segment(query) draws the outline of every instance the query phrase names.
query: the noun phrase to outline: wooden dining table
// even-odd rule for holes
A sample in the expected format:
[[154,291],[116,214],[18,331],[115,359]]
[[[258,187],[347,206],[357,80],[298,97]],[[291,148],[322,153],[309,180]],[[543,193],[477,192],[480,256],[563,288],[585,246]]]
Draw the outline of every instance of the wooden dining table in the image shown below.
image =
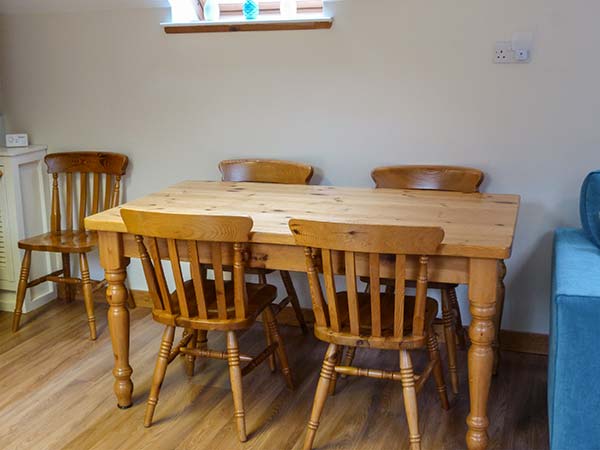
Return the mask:
[[[471,344],[468,355],[470,413],[466,420],[467,424],[466,442],[469,449],[486,449],[489,442],[487,408],[494,358],[492,344],[494,340],[498,298],[504,274],[503,263],[511,254],[520,201],[517,195],[471,194],[446,192],[386,189],[200,181],[185,181],[157,193],[126,203],[126,208],[171,213],[250,216],[254,224],[248,248],[248,263],[249,267],[305,272],[304,250],[296,245],[287,224],[291,218],[370,224],[421,226],[438,226],[444,229],[445,237],[437,253],[430,258],[429,281],[468,284],[468,298],[472,319],[469,330]],[[127,305],[126,271],[130,258],[140,257],[133,236],[128,234],[118,207],[86,218],[86,230],[97,230],[101,263],[107,281],[108,321],[115,361],[113,373],[115,379],[114,390],[120,409],[132,406],[133,383],[131,378],[133,370],[130,364],[130,320]],[[357,260],[356,276],[369,276],[368,261]],[[407,279],[416,279],[416,260],[407,258]],[[383,276],[393,270],[384,260],[381,270]]]

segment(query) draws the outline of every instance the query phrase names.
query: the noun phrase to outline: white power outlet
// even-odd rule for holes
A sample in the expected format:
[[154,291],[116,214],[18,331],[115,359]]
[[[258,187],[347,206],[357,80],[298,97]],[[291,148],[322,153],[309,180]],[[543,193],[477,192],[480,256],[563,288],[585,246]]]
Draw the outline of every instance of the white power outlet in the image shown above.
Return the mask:
[[[529,63],[531,55],[530,50],[531,44],[527,41],[520,41],[517,39],[513,39],[513,41],[497,41],[495,47],[494,62],[498,64],[518,64]],[[520,34],[516,33],[517,38]]]
[[28,134],[6,134],[5,141],[6,139],[6,147],[10,148],[19,147],[26,147],[29,145],[28,140]]
[[494,62],[498,64],[508,64],[516,62],[515,59],[515,55],[513,50],[511,41],[496,41],[495,51]]

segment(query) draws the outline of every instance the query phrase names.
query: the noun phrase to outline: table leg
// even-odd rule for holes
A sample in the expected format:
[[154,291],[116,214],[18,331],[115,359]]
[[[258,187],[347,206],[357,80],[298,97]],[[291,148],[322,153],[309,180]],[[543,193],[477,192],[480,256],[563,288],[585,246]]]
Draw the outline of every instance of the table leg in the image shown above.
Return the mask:
[[468,356],[470,404],[470,413],[467,419],[468,431],[466,437],[467,447],[471,450],[482,450],[487,448],[489,439],[487,431],[489,424],[487,413],[487,405],[494,359],[494,352],[492,346],[495,337],[494,328],[494,323],[496,308],[498,277],[498,264],[497,260],[473,259],[470,262],[469,289],[470,309],[472,317],[469,333],[471,344]]
[[118,408],[125,409],[131,407],[132,403],[133,384],[131,380],[131,376],[133,371],[129,363],[130,320],[127,306],[128,292],[125,286],[127,260],[124,256],[122,238],[121,234],[112,232],[98,232],[99,241],[100,261],[105,271],[105,278],[108,283],[106,294],[109,305],[108,318],[108,325],[110,333],[115,361],[113,372],[115,378],[114,389],[118,402]]

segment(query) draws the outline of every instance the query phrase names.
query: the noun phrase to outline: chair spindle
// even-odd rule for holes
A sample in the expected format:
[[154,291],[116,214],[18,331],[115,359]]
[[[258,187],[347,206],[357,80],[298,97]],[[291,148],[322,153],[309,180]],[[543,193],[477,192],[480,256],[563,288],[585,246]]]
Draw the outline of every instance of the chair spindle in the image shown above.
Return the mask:
[[88,188],[88,172],[80,174],[80,197],[79,201],[78,230],[85,230],[84,221],[87,214]]
[[204,279],[203,270],[200,260],[198,247],[199,243],[192,241],[188,241],[188,251],[190,262],[190,270],[194,287],[194,289],[199,318],[204,319],[208,319],[208,311],[206,303],[206,299],[203,280]]
[[371,315],[371,324],[373,337],[382,337],[381,314],[381,299],[380,276],[380,256],[376,253],[369,253],[369,260],[370,284]]
[[330,322],[333,330],[337,332],[341,331],[342,327],[340,313],[339,303],[337,297],[333,267],[332,256],[332,251],[328,249],[323,249],[322,254],[324,277],[326,293],[328,305]]
[[357,291],[356,274],[356,269],[355,252],[345,252],[345,266],[347,287],[348,307],[350,326],[350,330],[352,334],[359,335],[360,331],[359,311],[359,307]]

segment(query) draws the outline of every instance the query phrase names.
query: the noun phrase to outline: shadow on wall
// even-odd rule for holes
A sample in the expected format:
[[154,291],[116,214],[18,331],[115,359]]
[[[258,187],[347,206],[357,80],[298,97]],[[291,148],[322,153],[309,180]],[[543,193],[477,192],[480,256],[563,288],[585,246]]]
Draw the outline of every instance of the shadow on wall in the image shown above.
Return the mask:
[[[546,333],[549,321],[549,302],[540,302],[535,299],[545,298],[549,299],[551,294],[551,272],[554,228],[564,226],[571,226],[578,221],[576,217],[571,217],[576,211],[577,200],[573,199],[549,209],[538,203],[522,203],[517,228],[512,257],[506,261],[507,273],[505,280],[506,290],[502,324],[502,328],[517,331]],[[459,297],[464,324],[467,325],[472,321],[469,309],[467,286],[460,286],[457,292]],[[521,253],[521,249],[527,249],[527,253]],[[571,219],[566,223],[565,218]],[[535,324],[531,321],[535,317]]]
[[[503,322],[512,324],[518,331],[539,329],[539,325],[528,322],[533,317],[545,317],[547,323],[549,319],[549,302],[536,304],[533,300],[537,298],[545,298],[550,299],[551,285],[551,270],[553,246],[553,231],[548,231],[537,238],[539,239],[530,247],[531,251],[524,260],[512,265],[508,262],[507,266],[508,270],[506,280],[506,294],[504,307]],[[545,308],[542,314],[535,309]],[[537,267],[536,271],[527,270],[532,267]]]
[[326,181],[325,177],[324,172],[321,168],[313,166],[313,176],[310,182],[311,185],[316,185],[327,184]]

